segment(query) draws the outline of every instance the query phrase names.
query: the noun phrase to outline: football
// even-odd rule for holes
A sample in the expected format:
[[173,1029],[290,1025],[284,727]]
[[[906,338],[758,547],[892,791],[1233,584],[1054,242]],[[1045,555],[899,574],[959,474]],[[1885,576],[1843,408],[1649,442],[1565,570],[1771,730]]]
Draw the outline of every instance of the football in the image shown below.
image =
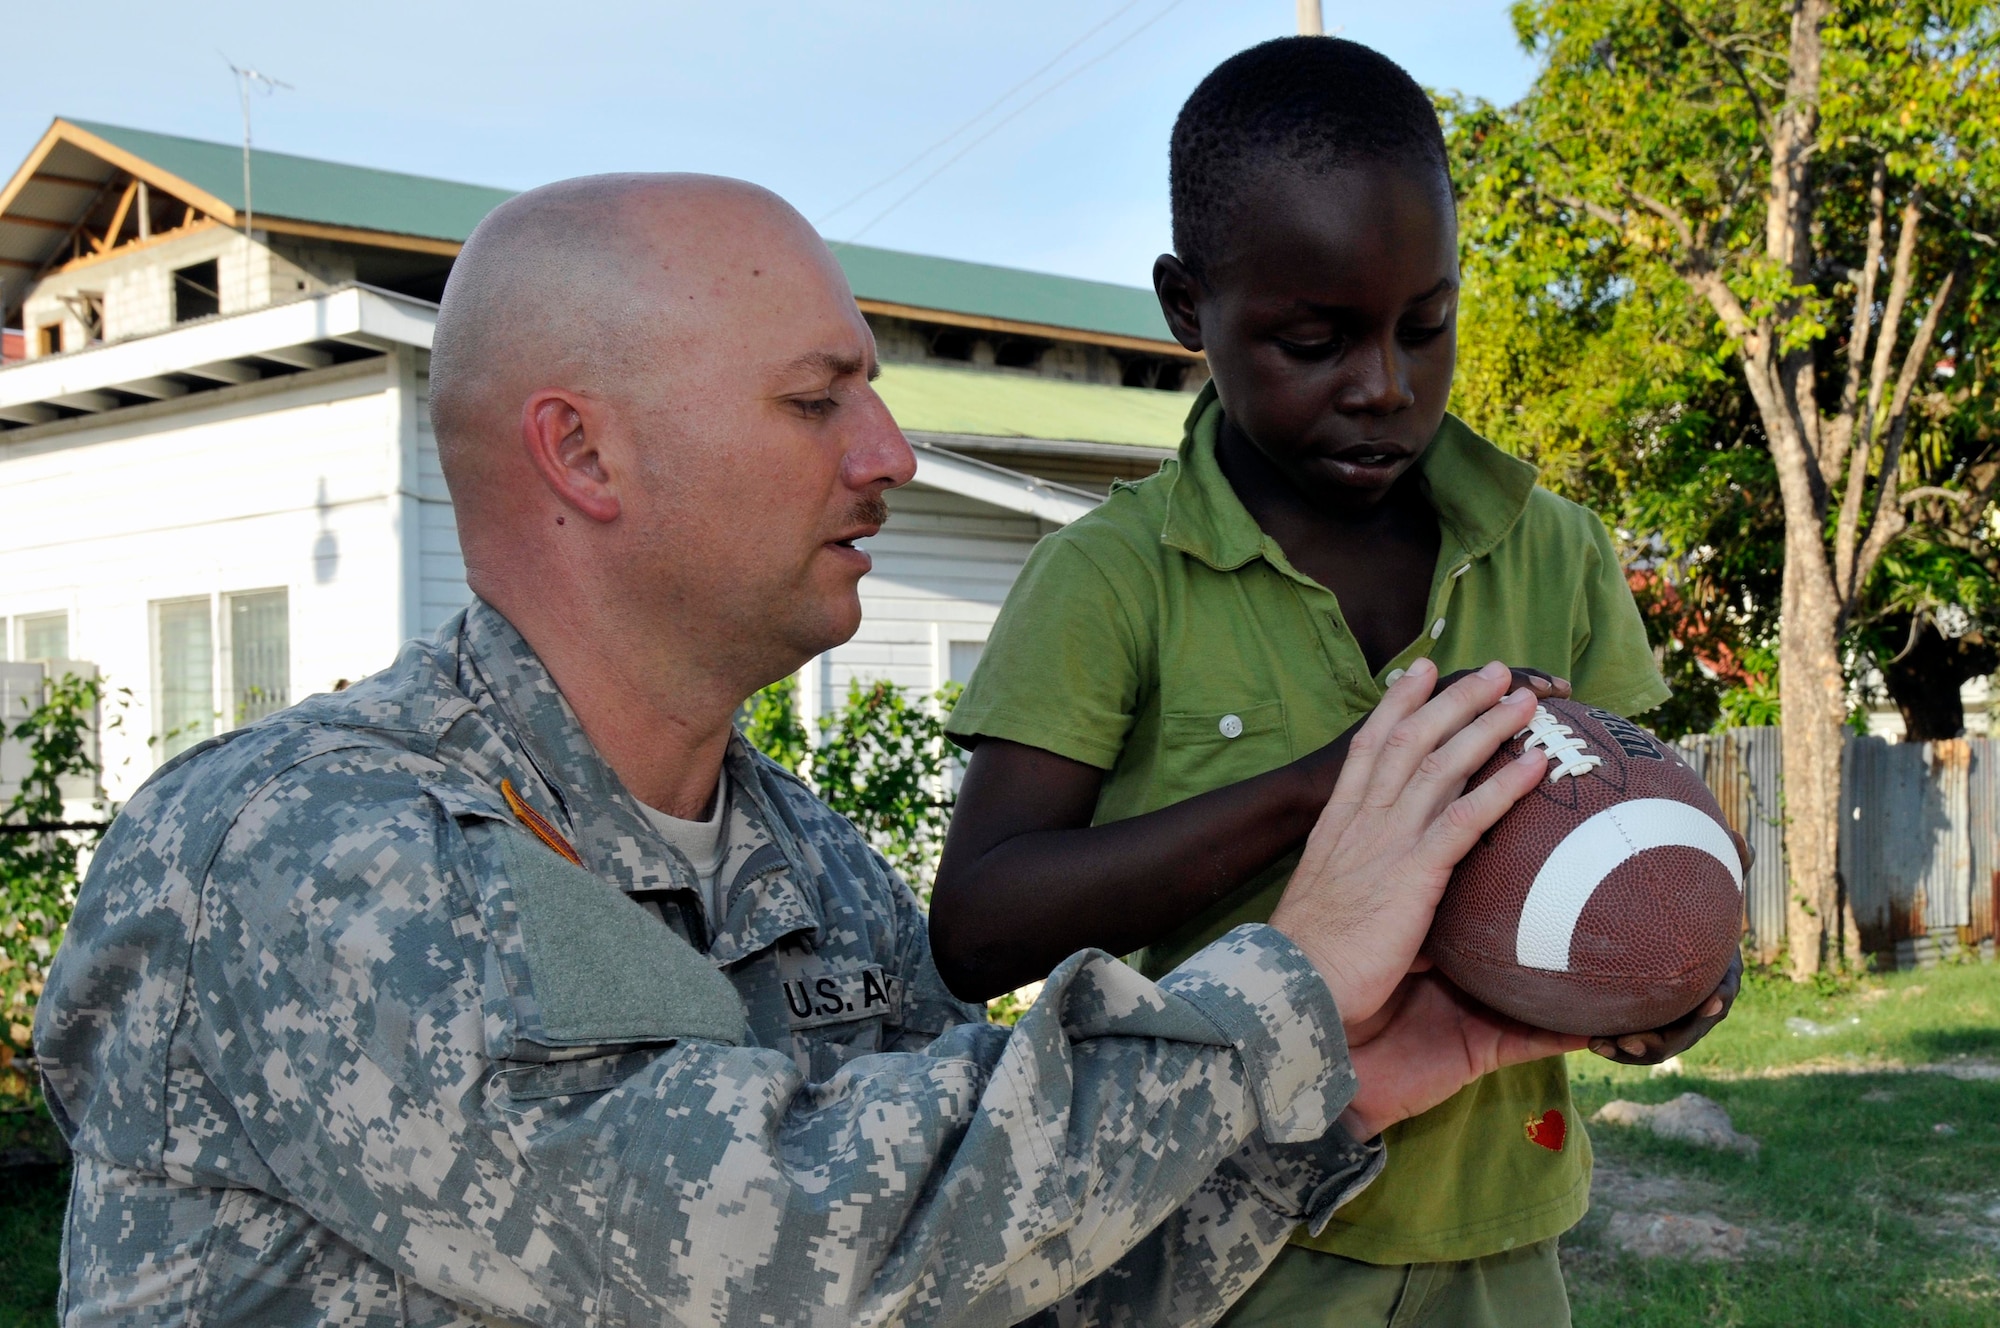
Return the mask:
[[1738,947],[1743,915],[1743,867],[1721,810],[1706,786],[1671,748],[1622,716],[1569,701],[1549,698],[1538,706],[1533,721],[1468,782],[1473,787],[1528,749],[1547,757],[1548,775],[1483,836],[1456,868],[1438,908],[1424,950],[1446,976],[1476,999],[1525,1023],[1560,1032],[1609,1037],[1661,1027],[1689,1013],[1717,987]]

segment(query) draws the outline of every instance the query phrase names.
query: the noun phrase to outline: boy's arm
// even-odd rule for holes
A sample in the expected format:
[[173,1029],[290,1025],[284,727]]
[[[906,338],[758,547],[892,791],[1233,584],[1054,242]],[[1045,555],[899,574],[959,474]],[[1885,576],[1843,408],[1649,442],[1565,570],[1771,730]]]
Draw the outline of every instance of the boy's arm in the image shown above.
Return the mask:
[[[1302,760],[1138,817],[1092,826],[1092,819],[1104,773],[1096,767],[1029,745],[988,737],[974,749],[957,802],[934,887],[930,919],[931,944],[937,968],[956,996],[982,1001],[1041,978],[1079,948],[1129,955],[1171,933],[1303,842],[1333,790],[1356,726]],[[1518,669],[1512,681],[1542,696],[1569,694],[1565,681]],[[1440,680],[1439,692],[1464,674]]]
[[987,737],[974,749],[957,802],[934,887],[929,927],[935,962],[950,989],[964,1000],[986,1000],[1044,976],[1072,952],[1088,947],[1126,955],[1158,940],[1304,841],[1332,790],[1345,756],[1348,734],[1298,762],[1144,815],[1099,826],[1090,825],[1104,771],[1032,746]]

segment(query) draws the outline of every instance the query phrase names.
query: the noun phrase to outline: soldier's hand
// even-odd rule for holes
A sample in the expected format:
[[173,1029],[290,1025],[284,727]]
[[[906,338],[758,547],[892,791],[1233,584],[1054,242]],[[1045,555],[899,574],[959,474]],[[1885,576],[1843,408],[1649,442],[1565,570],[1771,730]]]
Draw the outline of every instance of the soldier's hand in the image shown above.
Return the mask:
[[1527,689],[1507,690],[1512,674],[1496,661],[1431,698],[1436,666],[1421,659],[1389,691],[1350,743],[1347,760],[1270,923],[1299,945],[1326,981],[1349,1028],[1366,1027],[1417,961],[1417,953],[1452,868],[1485,831],[1544,775],[1547,761],[1537,753],[1528,753],[1461,797],[1465,780],[1532,717],[1535,695]]
[[1358,1086],[1345,1123],[1355,1138],[1370,1138],[1389,1125],[1430,1109],[1479,1077],[1504,1067],[1580,1049],[1587,1042],[1583,1036],[1555,1033],[1521,1024],[1479,1005],[1435,972],[1409,974],[1383,1009],[1386,1016],[1372,1036],[1349,1045]]

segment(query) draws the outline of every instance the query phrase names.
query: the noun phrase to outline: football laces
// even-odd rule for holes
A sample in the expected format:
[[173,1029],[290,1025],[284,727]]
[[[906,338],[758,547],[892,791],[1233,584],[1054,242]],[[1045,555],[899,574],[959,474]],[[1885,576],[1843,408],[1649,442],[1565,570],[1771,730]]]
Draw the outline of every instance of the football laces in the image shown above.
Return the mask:
[[1524,739],[1524,749],[1542,751],[1553,765],[1548,778],[1553,783],[1565,777],[1577,777],[1601,766],[1604,758],[1588,751],[1586,741],[1543,707],[1538,706],[1530,723],[1515,736]]

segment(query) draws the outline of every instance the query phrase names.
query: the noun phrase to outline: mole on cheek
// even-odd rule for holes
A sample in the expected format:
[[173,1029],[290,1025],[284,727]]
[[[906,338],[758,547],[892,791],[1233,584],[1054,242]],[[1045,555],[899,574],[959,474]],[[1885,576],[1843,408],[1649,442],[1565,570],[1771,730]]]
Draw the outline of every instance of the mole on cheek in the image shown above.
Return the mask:
[[556,524],[563,525],[567,522],[565,516],[558,515],[555,519]]

